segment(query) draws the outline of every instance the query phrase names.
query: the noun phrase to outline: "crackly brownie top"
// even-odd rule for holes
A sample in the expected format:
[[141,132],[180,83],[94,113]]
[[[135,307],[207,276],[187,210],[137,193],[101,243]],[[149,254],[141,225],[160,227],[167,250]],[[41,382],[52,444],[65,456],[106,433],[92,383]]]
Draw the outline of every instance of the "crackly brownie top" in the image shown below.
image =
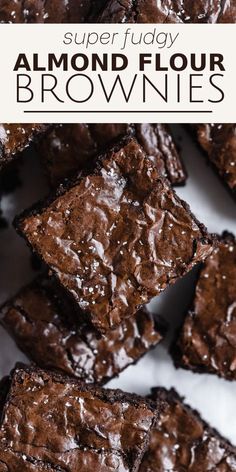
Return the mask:
[[133,315],[139,305],[146,303],[154,296],[158,294],[168,285],[184,274],[211,252],[211,240],[205,229],[191,214],[187,205],[179,199],[166,179],[161,178],[137,141],[130,138],[111,150],[101,158],[95,171],[85,176],[63,194],[44,206],[27,212],[16,221],[18,228],[31,245],[51,268],[63,286],[70,292],[98,329],[102,331],[116,327],[126,318]]
[[109,0],[100,17],[100,22],[126,23],[124,22],[139,23],[226,23],[235,23],[236,19],[236,4],[235,0],[200,0],[196,1],[190,0],[121,0]]
[[178,365],[196,370],[215,373],[228,379],[236,379],[236,245],[235,238],[228,233],[224,233],[222,238],[220,238],[219,245],[207,259],[200,272],[197,284],[192,308],[187,316],[178,339],[177,345],[174,349],[174,356]]
[[7,162],[12,159],[12,156],[18,152],[22,151],[33,139],[38,133],[42,132],[46,129],[45,125],[41,124],[0,124],[0,169]]
[[91,21],[95,20],[97,14],[105,3],[105,0],[13,0],[0,0],[0,22],[7,23],[82,23],[91,20]]
[[136,471],[139,465],[149,439],[149,433],[157,414],[152,404],[135,395],[127,394],[117,390],[105,390],[87,386],[83,384],[61,376],[44,372],[34,368],[18,367],[12,375],[12,382],[5,406],[0,431],[0,447],[9,449],[20,454],[25,457],[40,461],[45,465],[57,465],[68,472],[87,472],[93,470],[97,472],[108,472],[116,470],[120,472]]
[[127,320],[115,330],[109,331],[105,337],[100,337],[83,322],[79,327],[76,319],[78,310],[71,301],[61,292],[53,281],[45,277],[40,277],[24,289],[1,309],[2,318],[1,322],[17,342],[18,346],[37,364],[43,368],[51,368],[63,371],[68,374],[82,379],[87,382],[96,382],[103,383],[119,373],[126,367],[136,361],[146,352],[160,341],[165,330],[159,319],[155,322],[152,315],[145,309],[140,310],[131,318]]
[[99,152],[108,146],[108,144],[120,137],[130,134],[135,136],[162,174],[168,177],[172,184],[181,184],[185,182],[186,178],[186,173],[178,152],[170,130],[167,125],[159,124],[147,124],[134,125],[128,124],[66,124],[57,126],[48,132],[40,141],[38,148],[52,185],[56,185],[65,178],[86,167]]
[[160,416],[156,426],[151,433],[151,437],[149,450],[145,454],[142,464],[140,468],[140,472],[204,472],[208,471],[221,472],[236,472],[236,450],[214,430],[207,425],[200,417],[198,413],[185,405],[180,397],[173,389],[169,391],[161,389],[153,389],[153,393],[152,398],[157,401],[158,405],[162,404]]
[[194,125],[194,129],[196,130],[198,142],[207,154],[211,163],[215,166],[218,172],[230,189],[236,192],[236,124],[201,124],[199,125]]

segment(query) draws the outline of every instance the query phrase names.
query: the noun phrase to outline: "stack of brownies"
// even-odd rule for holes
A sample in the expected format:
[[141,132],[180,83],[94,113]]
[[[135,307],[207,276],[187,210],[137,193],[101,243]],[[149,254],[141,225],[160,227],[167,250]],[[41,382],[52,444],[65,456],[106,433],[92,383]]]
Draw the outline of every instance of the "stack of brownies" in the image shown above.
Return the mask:
[[[194,298],[180,330],[176,335],[170,351],[176,366],[199,372],[213,373],[230,380],[236,379],[236,241],[233,234],[211,235],[192,213],[188,205],[177,196],[173,187],[186,183],[187,175],[177,147],[168,126],[160,124],[141,124],[0,125],[0,168],[2,172],[19,161],[23,150],[34,140],[51,188],[50,195],[15,218],[14,226],[43,264],[42,274],[1,307],[1,323],[32,362],[31,366],[19,365],[0,384],[0,472],[92,472],[206,472],[236,472],[236,449],[200,418],[173,389],[154,388],[147,398],[101,387],[139,359],[162,340],[168,329],[166,321],[148,311],[147,304],[198,264],[199,269]],[[0,0],[0,22],[152,22],[236,22],[236,2],[202,1],[193,3],[189,1],[109,0],[47,0]],[[236,125],[209,125],[194,125],[188,129],[234,197],[236,189]]]

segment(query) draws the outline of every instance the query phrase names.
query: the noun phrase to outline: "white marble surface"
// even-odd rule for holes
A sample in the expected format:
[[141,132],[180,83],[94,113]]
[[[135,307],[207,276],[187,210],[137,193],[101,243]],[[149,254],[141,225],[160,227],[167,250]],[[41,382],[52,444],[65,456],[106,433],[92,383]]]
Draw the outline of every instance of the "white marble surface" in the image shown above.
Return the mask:
[[[236,401],[236,382],[229,383],[214,376],[193,374],[187,371],[175,369],[167,351],[168,340],[147,355],[135,366],[129,368],[121,374],[119,378],[110,382],[109,386],[122,388],[128,391],[144,394],[148,393],[150,387],[161,385],[167,387],[174,386],[180,394],[184,395],[190,405],[198,409],[204,417],[208,421],[236,445],[236,421],[235,417]],[[206,164],[203,158],[190,139],[181,128],[176,126],[174,130],[182,147],[182,151],[189,176],[186,187],[177,189],[179,195],[187,201],[198,218],[213,232],[220,232],[226,229],[236,233],[236,205],[214,173]],[[0,299],[1,303],[34,277],[35,273],[31,269],[30,264],[29,251],[24,241],[16,235],[15,231],[11,226],[6,230],[0,231]],[[24,185],[17,189],[13,194],[5,196],[2,201],[2,206],[5,214],[10,222],[15,215],[45,194],[47,190],[47,186],[38,163],[32,152],[28,152],[20,171],[21,179]],[[193,292],[194,271],[169,289],[157,299],[152,302],[153,311],[159,313],[169,320],[172,332],[180,322],[189,303]],[[26,360],[3,329],[0,328],[0,375],[7,374],[17,360]]]

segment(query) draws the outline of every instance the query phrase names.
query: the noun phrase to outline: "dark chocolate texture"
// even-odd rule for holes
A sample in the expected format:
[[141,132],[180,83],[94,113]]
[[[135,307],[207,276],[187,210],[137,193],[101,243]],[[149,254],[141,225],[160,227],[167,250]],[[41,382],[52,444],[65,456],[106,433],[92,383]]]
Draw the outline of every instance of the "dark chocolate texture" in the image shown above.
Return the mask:
[[157,167],[160,173],[168,178],[173,185],[177,185],[184,184],[186,179],[186,173],[178,151],[170,130],[167,125],[146,123],[134,125],[130,124],[66,124],[55,127],[51,130],[40,140],[38,148],[47,172],[51,185],[56,185],[65,178],[86,167],[104,148],[117,139],[128,134],[135,136]]
[[46,130],[46,126],[42,124],[0,124],[0,170],[7,164],[13,160],[16,155],[22,151],[39,135]]
[[235,23],[236,13],[236,4],[235,0],[200,0],[193,2],[193,0],[98,0],[15,0],[0,0],[0,22],[9,23],[71,23],[96,22],[98,17],[100,22],[109,23],[122,23],[126,22],[137,23]]
[[192,307],[187,315],[176,343],[173,348],[173,355],[177,366],[200,372],[214,373],[229,380],[236,380],[236,242],[234,236],[225,232],[219,240],[219,244],[212,254],[205,262],[201,269],[197,283]]
[[4,218],[3,213],[1,207],[1,200],[0,202],[0,230],[5,229],[7,228],[8,224],[6,219]]
[[156,401],[161,411],[157,424],[151,433],[150,447],[145,455],[141,466],[138,472],[204,472],[208,471],[217,472],[236,472],[236,449],[222,437],[202,419],[199,414],[184,403],[182,399],[173,389],[169,391],[161,388],[153,389],[152,399]]
[[236,19],[236,0],[199,0],[195,1],[191,0],[121,0],[109,0],[100,17],[100,21],[106,23],[194,23],[235,23]]
[[195,131],[198,143],[205,152],[209,161],[214,167],[214,168],[220,177],[236,198],[236,124],[200,124],[198,125],[193,125],[192,128]]
[[33,361],[42,368],[60,370],[67,374],[81,379],[87,382],[104,383],[120,373],[125,368],[136,361],[150,349],[161,341],[165,328],[160,319],[155,322],[152,315],[146,309],[140,309],[135,316],[125,322],[115,330],[108,332],[106,336],[101,338],[90,328],[84,323],[78,328],[78,308],[61,292],[53,281],[44,277],[40,277],[24,289],[1,309],[1,322],[15,340],[20,349]]
[[107,0],[13,0],[0,0],[0,22],[5,23],[81,23],[93,21],[96,21],[97,15],[105,4]]
[[196,264],[206,258],[212,252],[212,240],[204,226],[199,223],[191,213],[187,204],[179,199],[167,180],[161,177],[142,148],[135,139],[128,138],[105,154],[98,160],[96,169],[81,178],[68,189],[61,188],[61,195],[26,212],[17,219],[15,223],[19,231],[50,268],[97,329],[103,332],[116,327],[136,312],[140,306],[148,302],[152,297],[161,293],[167,286],[186,273]]
[[[62,376],[32,368],[18,366],[12,374],[10,388],[4,408],[0,431],[0,451],[7,450],[27,462],[40,461],[43,470],[58,468],[64,472],[87,472],[91,471],[102,472],[137,472],[144,453],[148,446],[150,432],[158,413],[154,404],[135,395],[124,393],[118,390],[104,390],[97,387],[87,386],[80,382]],[[41,470],[36,467],[28,470]],[[16,470],[10,467],[7,470]]]

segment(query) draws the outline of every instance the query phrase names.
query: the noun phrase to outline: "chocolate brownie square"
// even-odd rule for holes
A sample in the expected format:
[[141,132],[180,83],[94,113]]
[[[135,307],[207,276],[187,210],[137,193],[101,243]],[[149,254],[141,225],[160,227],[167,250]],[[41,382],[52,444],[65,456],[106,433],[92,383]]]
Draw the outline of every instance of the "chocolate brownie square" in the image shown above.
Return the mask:
[[179,199],[167,180],[161,177],[143,149],[135,139],[127,138],[98,159],[96,168],[81,177],[68,188],[61,187],[61,193],[27,211],[14,221],[18,230],[49,267],[66,290],[77,302],[84,314],[100,332],[105,332],[118,326],[137,311],[140,305],[147,303],[152,297],[159,294],[170,284],[187,273],[194,265],[203,260],[211,253],[213,239],[191,213],[187,204]]
[[23,460],[28,462],[39,461],[46,470],[54,467],[65,472],[86,472],[90,471],[103,472],[133,472],[137,471],[145,451],[148,447],[150,432],[156,420],[158,413],[153,403],[140,397],[117,390],[107,390],[86,385],[78,381],[62,376],[34,368],[18,366],[11,375],[11,384],[4,408],[0,430],[0,450],[8,450],[20,456]]
[[199,124],[192,126],[192,129],[195,133],[198,143],[205,153],[208,159],[208,160],[227,187],[236,199],[236,124]]
[[0,0],[0,22],[7,23],[71,23],[96,22],[98,17],[102,23],[125,23],[123,22],[143,23],[235,23],[236,13],[236,6],[234,0],[227,1],[211,0],[198,0],[196,3],[191,0],[167,0],[160,2],[153,0],[72,0],[51,0],[46,2],[42,0]]
[[236,5],[235,0],[231,1],[207,0],[199,0],[194,2],[193,0],[166,0],[157,2],[156,0],[109,0],[100,16],[100,21],[106,23],[236,23]]
[[172,389],[168,391],[162,388],[153,389],[151,398],[157,402],[158,408],[162,408],[156,427],[152,430],[149,450],[146,452],[141,466],[138,472],[168,472],[172,471],[179,472],[204,472],[208,471],[221,472],[236,472],[236,448],[231,445],[228,441],[221,437],[217,431],[212,428],[202,419],[198,413],[184,403],[182,398]]
[[96,168],[79,178],[68,188],[62,187],[60,195],[54,195],[47,201],[26,212],[15,221],[19,231],[50,268],[67,291],[77,302],[84,313],[99,331],[104,332],[119,325],[136,312],[139,306],[146,303],[154,296],[162,292],[169,284],[174,282],[211,253],[213,239],[191,213],[188,206],[178,198],[167,180],[161,177],[141,146],[133,138],[127,138],[98,159]]
[[128,134],[135,136],[157,167],[160,173],[168,178],[173,185],[180,185],[185,183],[187,175],[182,161],[176,146],[174,139],[168,126],[161,124],[128,124],[67,124],[56,126],[47,133],[39,142],[38,150],[47,173],[51,185],[55,186],[64,179],[85,168],[103,150],[110,144],[119,138]]
[[106,0],[52,0],[48,1],[42,0],[0,0],[0,22],[5,23],[82,23],[96,20],[97,15],[105,4]]
[[236,257],[236,244],[235,237],[231,234],[225,232],[219,240],[218,246],[207,259],[201,268],[196,286],[194,299],[191,309],[188,313],[178,336],[177,340],[172,348],[172,353],[177,367],[181,367],[198,372],[214,373],[229,380],[236,380],[236,374]]
[[78,308],[58,288],[52,280],[42,276],[38,278],[31,284],[19,292],[11,301],[4,305],[1,311],[1,322],[15,340],[20,349],[33,361],[42,368],[59,370],[67,374],[81,379],[88,383],[92,382],[103,384],[118,374],[128,366],[134,363],[148,351],[160,342],[165,332],[165,325],[159,317],[155,321],[151,313],[144,309],[140,309],[135,316],[126,321],[115,330],[109,331],[105,337],[100,337],[87,324],[83,323],[78,327]]
[[4,167],[15,158],[17,154],[24,150],[36,137],[46,130],[46,125],[40,124],[0,124],[0,170]]

